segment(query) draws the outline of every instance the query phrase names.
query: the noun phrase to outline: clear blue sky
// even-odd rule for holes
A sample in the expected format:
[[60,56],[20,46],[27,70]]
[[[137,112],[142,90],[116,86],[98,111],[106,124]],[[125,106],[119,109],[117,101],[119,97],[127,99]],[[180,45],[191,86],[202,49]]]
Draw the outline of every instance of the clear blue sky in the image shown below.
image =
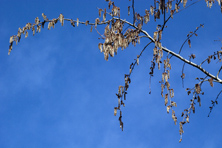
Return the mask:
[[[140,59],[140,65],[136,67],[131,76],[132,81],[130,85],[123,112],[124,132],[119,127],[118,116],[113,116],[113,109],[117,104],[116,94],[119,86],[124,84],[124,74],[129,73],[129,66],[143,48],[150,40],[142,39],[141,44],[135,47],[131,46],[123,51],[119,50],[118,55],[105,61],[103,55],[98,48],[99,36],[94,29],[91,34],[90,27],[84,25],[74,28],[67,21],[62,28],[59,22],[50,32],[46,27],[33,37],[31,31],[26,39],[22,36],[21,42],[16,46],[14,45],[10,56],[8,56],[9,37],[17,33],[19,27],[23,27],[28,22],[33,23],[37,16],[42,20],[41,15],[44,11],[48,18],[57,18],[61,12],[67,18],[94,21],[98,16],[98,8],[107,8],[106,0],[71,0],[46,0],[20,0],[0,0],[0,14],[1,18],[0,27],[0,142],[0,148],[111,148],[115,147],[120,148],[124,147],[131,148],[146,148],[150,147],[169,148],[183,147],[195,148],[199,147],[206,148],[217,148],[222,146],[222,130],[221,126],[222,118],[222,111],[221,96],[210,117],[207,117],[211,103],[211,99],[215,99],[222,87],[216,84],[212,89],[208,83],[202,85],[206,95],[201,97],[202,101],[202,107],[196,106],[196,113],[191,115],[189,124],[184,125],[183,143],[178,143],[180,137],[178,123],[175,127],[171,114],[167,114],[163,99],[160,94],[160,83],[162,70],[156,70],[151,85],[153,94],[149,95],[149,70],[152,58],[153,45],[149,46]],[[181,54],[187,58],[192,52],[198,57],[193,61],[198,63],[216,50],[220,50],[222,43],[213,41],[222,37],[221,27],[222,23],[222,15],[217,3],[210,9],[206,7],[205,1],[201,1],[176,15],[169,21],[168,26],[163,34],[163,45],[177,53],[181,45],[184,41],[188,32],[193,30],[203,22],[206,26],[198,31],[198,36],[191,39],[192,49],[186,44]],[[187,96],[185,89],[194,86],[196,82],[195,77],[205,77],[199,71],[187,65],[185,67],[185,88],[182,88],[181,74],[182,64],[179,60],[172,58],[172,66],[170,84],[175,90],[175,100],[178,104],[176,114],[180,120],[181,111],[189,106],[189,100],[192,96]],[[127,0],[114,3],[121,8],[121,16],[132,22],[132,17],[127,17],[127,7],[132,4]],[[149,9],[151,1],[139,0],[135,2],[135,10],[143,15],[145,9]],[[214,62],[210,65],[203,65],[215,75],[221,63]],[[153,24],[153,17],[145,28],[152,36],[158,22]],[[103,27],[98,29],[102,31]]]

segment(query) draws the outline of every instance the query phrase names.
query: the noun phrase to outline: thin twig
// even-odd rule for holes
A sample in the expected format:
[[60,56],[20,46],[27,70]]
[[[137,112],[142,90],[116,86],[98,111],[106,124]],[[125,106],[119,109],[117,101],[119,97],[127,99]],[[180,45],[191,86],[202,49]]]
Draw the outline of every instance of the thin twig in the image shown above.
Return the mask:
[[96,27],[94,27],[97,32],[102,38],[103,39],[105,39],[105,37],[99,33],[99,32]]
[[196,3],[202,1],[200,0],[196,0],[198,1],[194,2],[186,7],[182,9],[179,10],[176,14],[177,14],[182,11],[195,4]]
[[[195,30],[191,35],[187,36],[187,38],[183,43],[181,46],[178,54],[180,54],[183,48],[183,47],[188,40],[195,34],[196,34],[196,33],[200,27],[201,27],[205,24],[200,24],[200,26],[195,29]],[[170,60],[172,57],[171,55]]]
[[[206,58],[200,65],[199,63],[199,66],[203,66],[201,65],[204,64],[209,58],[210,57]],[[212,57],[216,55],[217,55],[219,51],[218,51],[212,55],[209,56],[213,56]]]
[[[152,42],[149,42],[143,49],[138,56],[139,59],[142,55],[142,54],[145,50]],[[133,70],[134,68],[137,63],[136,59],[135,62],[133,64],[131,69],[132,69],[133,72]],[[129,77],[130,76],[132,72],[131,73],[129,73]]]
[[[164,10],[164,24],[162,26],[161,30],[163,31],[164,28],[166,24],[169,20],[171,18],[171,14],[167,19],[166,21],[165,18],[165,8]],[[179,5],[181,2],[181,0],[177,3]]]
[[[128,81],[129,83],[131,82],[130,77],[132,72],[134,68],[137,63],[137,59],[136,58],[135,62],[130,65],[130,69],[131,69],[129,74],[127,74],[129,75],[125,74],[125,87],[121,86],[118,88],[123,87],[122,93],[121,91],[120,93],[122,94],[117,93],[119,94],[116,94],[118,98],[119,102],[121,98],[121,102],[118,103],[118,107],[113,108],[115,109],[118,110],[116,109],[120,110],[120,115],[119,119],[121,122],[120,121],[120,126],[123,126],[123,123],[121,119],[122,117],[122,113],[121,108],[122,104],[124,107],[125,105],[123,102],[123,96],[125,101],[126,97],[128,86],[126,88],[126,76],[127,78],[127,83],[129,86]],[[148,45],[149,46],[152,42],[152,41],[150,42],[145,46],[141,52],[137,57],[138,58],[140,58],[141,57],[143,52],[144,52]]]
[[134,0],[132,0],[132,4],[133,14],[133,23],[135,26],[135,11],[134,4]]
[[222,70],[222,66],[221,66],[218,72],[216,77],[218,78],[219,76],[220,71]]
[[215,102],[217,105],[217,100],[222,92],[222,89],[218,94],[215,100],[215,101],[210,100],[212,101],[212,106],[210,107],[210,111],[208,115],[209,118],[211,111],[212,113],[213,107],[215,107]]
[[194,32],[190,35],[189,35],[182,45],[179,51],[179,55],[180,54],[185,43],[195,34],[197,33],[195,32],[197,32],[199,28],[200,28],[205,24],[200,24],[200,26],[196,28]]

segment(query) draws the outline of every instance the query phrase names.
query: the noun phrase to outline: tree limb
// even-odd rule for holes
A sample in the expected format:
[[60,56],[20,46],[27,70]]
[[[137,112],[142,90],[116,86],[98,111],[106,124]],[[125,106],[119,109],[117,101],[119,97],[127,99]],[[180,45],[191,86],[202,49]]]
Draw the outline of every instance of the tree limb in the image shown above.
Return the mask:
[[[192,62],[186,59],[180,55],[176,53],[171,50],[167,49],[167,48],[162,46],[162,49],[166,52],[181,60],[190,65],[198,69],[208,76],[212,78],[218,82],[222,84],[222,80],[219,78],[210,73],[200,66],[195,63]],[[137,29],[139,28],[135,26],[131,23],[125,20],[119,18],[113,17],[113,19],[118,19],[124,22],[125,23],[126,23],[135,28]],[[141,29],[141,32],[147,36],[151,41],[155,43],[155,41],[146,31]]]

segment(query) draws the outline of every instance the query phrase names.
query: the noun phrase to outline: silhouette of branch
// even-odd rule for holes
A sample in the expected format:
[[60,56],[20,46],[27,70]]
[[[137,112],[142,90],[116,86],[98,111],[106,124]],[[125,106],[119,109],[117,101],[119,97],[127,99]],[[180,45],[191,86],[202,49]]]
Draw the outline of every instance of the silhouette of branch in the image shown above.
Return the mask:
[[135,20],[136,22],[135,17],[135,13],[134,0],[132,0],[132,4],[133,14],[133,25],[135,25]]
[[210,107],[210,113],[209,111],[208,117],[209,117],[212,111],[215,106],[215,104],[218,104],[218,101],[217,100],[222,92],[222,89],[218,94],[215,100],[216,101],[211,100],[212,104],[211,108],[210,106],[209,109]]
[[213,40],[216,41],[220,41],[222,44],[222,39],[220,37],[219,40]]

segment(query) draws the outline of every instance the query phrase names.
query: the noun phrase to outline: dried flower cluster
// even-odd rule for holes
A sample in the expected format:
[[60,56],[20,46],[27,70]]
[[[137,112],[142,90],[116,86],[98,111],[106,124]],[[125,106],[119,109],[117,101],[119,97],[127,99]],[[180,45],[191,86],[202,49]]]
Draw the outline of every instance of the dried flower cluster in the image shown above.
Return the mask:
[[[108,60],[109,55],[114,58],[114,54],[118,54],[117,53],[118,48],[121,48],[122,50],[127,48],[131,42],[135,47],[136,43],[140,43],[140,38],[139,36],[140,30],[134,29],[128,29],[123,35],[122,32],[124,22],[123,22],[119,20],[112,20],[105,28],[104,34],[105,38],[105,42],[102,44],[103,43],[99,43],[98,48],[99,46],[100,51],[104,53],[104,56],[105,60]],[[111,29],[110,27],[111,25]]]
[[[214,2],[215,4],[215,0],[205,0],[205,1],[207,5],[207,7],[211,8],[213,4]],[[219,6],[220,4],[221,7],[221,14],[222,12],[222,0],[217,0]]]

